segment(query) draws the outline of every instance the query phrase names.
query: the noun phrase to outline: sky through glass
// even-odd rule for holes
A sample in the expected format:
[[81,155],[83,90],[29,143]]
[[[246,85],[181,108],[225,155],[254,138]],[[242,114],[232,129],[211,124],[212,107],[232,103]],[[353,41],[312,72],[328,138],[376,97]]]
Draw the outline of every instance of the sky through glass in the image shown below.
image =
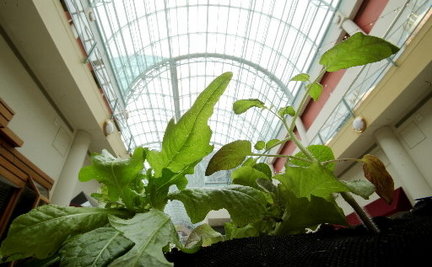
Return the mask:
[[253,109],[239,116],[232,112],[232,103],[237,99],[258,98],[270,106],[281,107],[291,105],[300,89],[300,82],[289,82],[290,78],[297,74],[308,71],[318,52],[323,39],[340,0],[249,0],[190,0],[94,0],[68,0],[72,13],[81,11],[92,19],[91,28],[96,40],[101,44],[100,51],[108,62],[107,71],[112,81],[114,102],[117,108],[115,115],[124,131],[123,140],[131,151],[137,146],[159,149],[167,123],[172,118],[178,119],[192,104],[198,95],[212,80],[223,72],[230,71],[234,74],[233,80],[217,105],[210,122],[213,132],[212,141],[217,149],[224,144],[240,139],[267,141],[277,137],[281,124],[270,112]]

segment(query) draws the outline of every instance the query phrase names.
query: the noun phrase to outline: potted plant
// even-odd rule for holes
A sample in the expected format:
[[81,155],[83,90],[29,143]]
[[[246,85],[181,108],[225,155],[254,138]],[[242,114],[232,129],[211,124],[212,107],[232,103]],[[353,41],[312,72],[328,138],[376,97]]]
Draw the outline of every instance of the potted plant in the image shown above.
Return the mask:
[[[193,173],[195,166],[214,149],[209,140],[212,133],[208,123],[214,107],[230,81],[232,73],[227,72],[216,78],[198,97],[194,104],[177,122],[171,120],[166,129],[160,151],[138,147],[129,159],[118,159],[106,152],[92,156],[92,165],[83,168],[78,176],[81,181],[95,179],[102,184],[101,192],[92,195],[106,205],[99,208],[83,208],[48,205],[37,208],[15,219],[0,249],[0,256],[3,262],[27,259],[29,265],[97,266],[172,266],[164,254],[174,247],[184,253],[194,253],[202,247],[217,248],[221,244],[230,244],[259,237],[284,236],[295,238],[306,231],[325,223],[344,224],[346,219],[334,199],[334,194],[339,193],[349,202],[360,215],[366,226],[374,233],[380,230],[355,202],[350,193],[367,197],[375,191],[390,202],[393,189],[393,181],[378,158],[368,154],[361,159],[335,159],[329,147],[323,146],[303,147],[293,133],[295,121],[299,114],[294,107],[269,108],[259,99],[240,100],[234,103],[234,113],[242,113],[253,107],[270,110],[286,127],[289,135],[283,140],[258,141],[254,147],[265,152],[258,154],[252,152],[252,144],[246,140],[239,140],[223,146],[210,161],[206,174],[210,174],[219,170],[236,168],[232,177],[234,185],[216,189],[198,188],[190,189],[186,187],[187,183],[186,175]],[[358,33],[326,52],[320,62],[324,67],[323,71],[334,71],[381,60],[397,52],[397,48],[382,39]],[[225,225],[225,235],[221,235],[205,224],[194,229],[186,244],[181,243],[170,217],[162,211],[169,200],[179,200],[183,203],[193,224],[202,221],[209,211],[224,208],[230,213],[231,221]],[[273,174],[268,165],[258,162],[256,158],[272,156],[264,153],[273,147],[290,139],[297,144],[301,152],[293,156],[280,156],[288,158],[285,173]],[[343,183],[331,173],[337,160],[357,160],[363,163],[366,176],[370,182]],[[298,74],[291,80],[306,82],[307,93],[301,104],[305,104],[309,96],[317,100],[323,87],[316,81],[311,81],[308,74]],[[176,186],[178,190],[169,193],[170,186]],[[288,115],[292,117],[291,122],[287,120]]]

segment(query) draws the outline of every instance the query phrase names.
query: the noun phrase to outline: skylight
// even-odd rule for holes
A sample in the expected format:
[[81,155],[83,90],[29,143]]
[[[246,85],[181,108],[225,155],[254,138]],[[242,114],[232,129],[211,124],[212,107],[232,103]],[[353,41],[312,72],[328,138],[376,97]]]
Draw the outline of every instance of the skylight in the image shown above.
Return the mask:
[[216,1],[212,0],[179,1],[107,0],[70,0],[66,2],[74,20],[89,19],[89,34],[95,41],[87,45],[97,47],[111,80],[107,95],[111,104],[115,107],[114,114],[122,128],[124,142],[131,151],[137,145],[159,150],[167,122],[172,118],[179,118],[191,105],[201,91],[219,74],[232,70],[234,78],[217,106],[210,123],[213,133],[212,141],[216,149],[224,144],[240,139],[255,141],[272,139],[277,137],[281,125],[270,113],[252,110],[237,117],[232,111],[232,103],[237,99],[257,98],[269,105],[280,107],[291,104],[300,88],[300,83],[289,82],[290,78],[297,74],[308,71],[314,60],[340,0],[287,1],[283,0],[266,1],[262,0],[249,1],[231,0]]

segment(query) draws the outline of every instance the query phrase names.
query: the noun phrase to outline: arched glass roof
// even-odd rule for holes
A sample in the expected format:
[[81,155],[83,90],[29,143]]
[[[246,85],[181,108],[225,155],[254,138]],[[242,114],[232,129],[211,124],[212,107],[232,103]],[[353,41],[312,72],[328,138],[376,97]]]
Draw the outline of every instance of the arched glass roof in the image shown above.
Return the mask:
[[226,71],[232,71],[235,76],[227,91],[222,97],[211,120],[211,126],[214,132],[213,140],[217,147],[236,139],[248,139],[253,141],[273,139],[280,126],[273,118],[271,114],[255,110],[241,116],[235,116],[231,110],[233,101],[244,98],[258,98],[270,105],[283,106],[290,103],[299,88],[299,84],[287,82],[296,74],[307,71],[315,56],[339,1],[266,1],[262,0],[250,1],[231,0],[219,1],[202,0],[188,1],[171,1],[113,0],[111,1],[94,1],[92,10],[122,96],[124,100],[127,120],[135,146],[140,145],[158,149],[167,123],[172,117],[179,117],[189,108],[197,96],[213,78]]
[[[167,122],[172,118],[179,118],[191,105],[201,91],[217,76],[226,71],[234,72],[233,80],[217,105],[210,122],[213,133],[212,141],[217,148],[234,140],[243,139],[254,141],[275,139],[281,126],[271,113],[252,110],[239,116],[232,112],[232,103],[237,99],[257,98],[269,105],[279,107],[291,104],[300,89],[300,82],[289,82],[290,78],[299,73],[308,71],[316,56],[340,0],[189,0],[66,0],[67,5],[74,18],[74,23],[79,26],[79,14],[89,22],[82,32],[95,40],[94,44],[90,42],[88,52],[97,47],[110,79],[110,89],[106,92],[122,130],[125,144],[130,150],[139,145],[159,150]],[[95,55],[89,55],[90,60]]]

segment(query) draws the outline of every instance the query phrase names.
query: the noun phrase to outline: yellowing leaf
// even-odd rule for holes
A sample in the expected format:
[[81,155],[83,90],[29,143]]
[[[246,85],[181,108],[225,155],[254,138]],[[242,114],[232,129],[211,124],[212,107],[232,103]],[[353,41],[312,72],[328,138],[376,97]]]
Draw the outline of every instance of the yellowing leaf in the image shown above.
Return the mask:
[[375,185],[376,189],[376,193],[381,197],[389,204],[392,202],[393,198],[394,184],[393,180],[391,176],[387,171],[384,165],[378,157],[369,154],[365,154],[362,159],[364,174],[367,179],[373,184]]

